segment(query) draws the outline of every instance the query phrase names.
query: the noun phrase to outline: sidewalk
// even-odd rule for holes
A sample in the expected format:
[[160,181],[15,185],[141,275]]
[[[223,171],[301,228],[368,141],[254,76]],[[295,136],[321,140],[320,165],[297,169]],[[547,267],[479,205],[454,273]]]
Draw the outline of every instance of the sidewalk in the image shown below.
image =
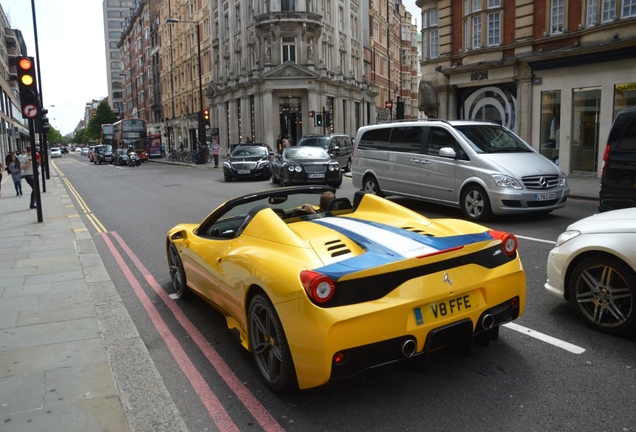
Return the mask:
[[[579,175],[568,176],[568,182],[570,189],[570,198],[598,200],[599,196],[600,179],[596,178],[595,176]],[[184,163],[185,162],[171,162],[162,158],[160,159],[151,159],[149,163],[157,163],[175,165],[189,166],[201,169],[214,169],[213,164],[200,165]],[[221,158],[218,170],[222,170],[222,163],[224,158]],[[346,173],[345,177],[351,177],[351,173]]]
[[51,167],[51,178],[46,181],[46,192],[41,194],[43,222],[38,224],[36,210],[29,209],[30,186],[23,181],[23,197],[16,197],[11,177],[4,173],[0,201],[0,372],[0,428],[3,432],[58,431],[62,432],[135,431],[187,431],[186,427],[151,359],[98,254],[93,239],[76,210],[55,170]]

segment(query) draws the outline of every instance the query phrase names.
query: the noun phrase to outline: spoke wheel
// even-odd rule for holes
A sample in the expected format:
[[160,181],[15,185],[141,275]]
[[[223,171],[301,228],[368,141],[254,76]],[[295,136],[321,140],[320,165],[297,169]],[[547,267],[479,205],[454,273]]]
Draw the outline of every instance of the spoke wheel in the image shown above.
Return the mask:
[[384,197],[384,195],[381,190],[379,186],[378,182],[376,178],[370,175],[364,179],[363,186],[363,191],[374,194],[380,197]]
[[474,222],[486,220],[492,216],[489,199],[483,188],[477,185],[469,185],[462,195],[461,206],[465,217]]
[[633,270],[622,261],[615,257],[608,255],[603,255],[585,258],[574,269],[568,283],[571,297],[576,303],[578,310],[592,328],[609,334],[623,334],[636,328],[636,313],[634,301],[636,297],[636,275]]
[[171,243],[169,247],[168,256],[170,275],[172,282],[173,288],[178,297],[182,298],[186,295],[188,291],[185,273],[180,256],[175,245]]
[[272,304],[266,296],[259,294],[250,301],[249,314],[249,337],[254,358],[265,384],[273,391],[279,392],[296,389],[297,385],[295,371],[288,344],[280,321]]

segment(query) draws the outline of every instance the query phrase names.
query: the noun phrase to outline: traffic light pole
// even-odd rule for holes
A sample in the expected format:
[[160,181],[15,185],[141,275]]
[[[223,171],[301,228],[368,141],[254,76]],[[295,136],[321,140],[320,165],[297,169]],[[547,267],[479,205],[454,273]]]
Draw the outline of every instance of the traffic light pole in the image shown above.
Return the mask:
[[33,173],[33,190],[35,194],[36,205],[37,219],[39,223],[43,222],[43,218],[41,202],[41,198],[39,184],[39,167],[37,163],[37,155],[34,151],[36,147],[35,146],[35,131],[34,122],[33,118],[28,120],[29,128],[29,132],[31,152],[31,161]]

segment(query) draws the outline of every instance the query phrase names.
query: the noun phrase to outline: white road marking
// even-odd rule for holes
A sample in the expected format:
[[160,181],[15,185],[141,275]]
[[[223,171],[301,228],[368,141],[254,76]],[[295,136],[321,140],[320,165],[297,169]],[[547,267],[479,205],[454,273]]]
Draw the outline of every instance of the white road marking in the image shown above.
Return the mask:
[[546,243],[554,245],[556,244],[556,241],[545,240],[532,237],[529,237],[517,235],[515,234],[516,237],[522,239],[539,242]]
[[585,349],[569,343],[558,339],[533,330],[519,325],[515,323],[507,323],[502,325],[503,326],[535,338],[558,347],[575,354],[581,354],[586,351]]

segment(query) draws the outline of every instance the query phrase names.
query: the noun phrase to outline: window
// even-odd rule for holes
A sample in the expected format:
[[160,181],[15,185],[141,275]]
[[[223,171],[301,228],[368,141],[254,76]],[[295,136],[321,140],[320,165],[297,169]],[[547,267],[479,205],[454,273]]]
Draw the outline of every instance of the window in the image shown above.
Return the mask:
[[501,41],[500,36],[500,13],[499,12],[495,13],[488,13],[488,46],[492,46],[499,45]]
[[296,62],[296,48],[295,37],[282,37],[282,63],[289,61]]
[[551,34],[559,34],[564,32],[564,7],[565,9],[564,0],[552,0],[551,3],[550,22],[551,30]]
[[472,12],[476,12],[481,10],[481,1],[483,0],[472,0]]
[[281,11],[295,11],[295,0],[281,0]]
[[622,14],[621,18],[633,17],[636,16],[636,0],[623,0],[622,5]]
[[431,59],[439,57],[439,42],[437,24],[438,26],[438,12],[435,8],[423,13],[423,21],[422,25],[423,29],[422,34],[422,40],[424,52],[424,58]]
[[594,25],[597,23],[598,5],[598,0],[588,0],[586,18],[586,26],[589,27]]
[[482,44],[481,41],[481,15],[479,15],[472,18],[472,26],[473,42],[472,47],[475,48],[480,48]]
[[616,0],[602,0],[602,22],[612,21],[616,15]]
[[237,5],[235,11],[235,19],[236,27],[235,31],[240,31],[241,27],[241,16],[240,5]]
[[430,31],[430,50],[431,58],[435,58],[439,57],[439,45],[438,30],[436,29]]

